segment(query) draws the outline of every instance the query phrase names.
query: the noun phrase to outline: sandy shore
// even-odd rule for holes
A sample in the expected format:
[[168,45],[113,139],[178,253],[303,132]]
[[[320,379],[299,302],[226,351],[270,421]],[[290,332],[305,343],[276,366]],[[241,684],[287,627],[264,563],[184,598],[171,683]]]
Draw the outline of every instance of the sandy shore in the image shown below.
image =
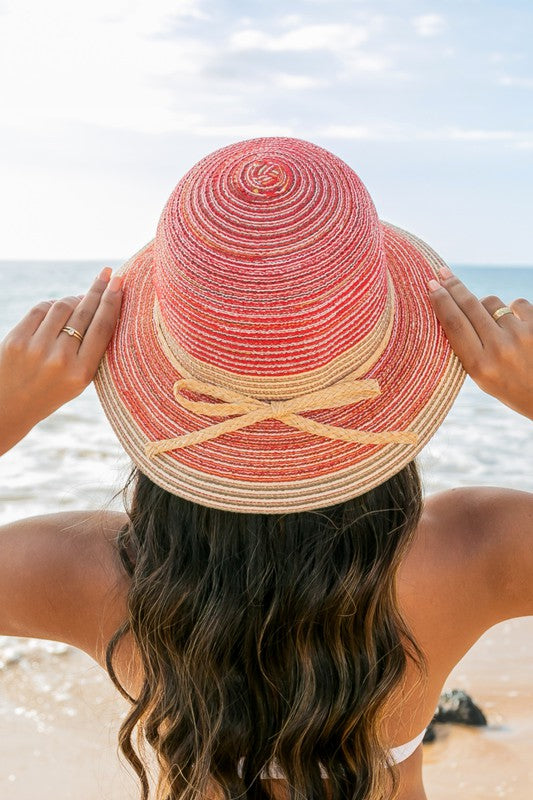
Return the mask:
[[[7,800],[139,800],[138,786],[130,770],[120,762],[117,753],[117,731],[127,706],[102,670],[82,652],[70,648],[54,655],[37,651],[0,670],[0,798]],[[515,800],[530,800],[533,787],[533,760],[530,755],[533,738],[533,616],[503,623],[487,632],[450,674],[446,688],[464,688],[487,714],[489,725],[483,729],[470,729],[455,725],[439,726],[437,742],[424,746],[425,779],[429,800],[467,800],[509,797]]]
[[461,688],[468,692],[484,711],[489,723],[486,728],[471,729],[461,726],[439,726],[437,742],[424,746],[424,774],[429,800],[473,800],[479,798],[490,800],[503,797],[515,800],[529,800],[533,795],[533,761],[531,754],[533,739],[533,616],[503,622],[488,631],[466,655],[449,676],[446,688]]

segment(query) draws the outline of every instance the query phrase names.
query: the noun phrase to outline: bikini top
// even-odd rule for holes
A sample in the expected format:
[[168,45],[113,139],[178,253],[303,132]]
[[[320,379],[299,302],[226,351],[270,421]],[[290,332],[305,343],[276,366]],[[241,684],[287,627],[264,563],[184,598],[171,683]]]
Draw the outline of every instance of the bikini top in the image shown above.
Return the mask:
[[[424,728],[422,732],[413,739],[402,745],[390,749],[390,753],[395,763],[398,764],[408,758],[416,749],[423,739],[427,728]],[[275,762],[270,766],[261,772],[261,779],[274,778],[284,778],[284,775]],[[242,778],[242,766],[243,758],[238,763],[238,774]],[[327,774],[321,766],[321,774],[322,778],[327,778]]]

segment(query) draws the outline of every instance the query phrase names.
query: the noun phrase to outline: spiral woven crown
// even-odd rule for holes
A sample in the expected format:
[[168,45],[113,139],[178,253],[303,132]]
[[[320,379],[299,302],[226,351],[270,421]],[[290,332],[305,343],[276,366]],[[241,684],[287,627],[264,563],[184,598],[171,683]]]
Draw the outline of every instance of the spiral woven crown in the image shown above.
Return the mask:
[[[363,362],[377,342],[365,340],[381,319],[383,328],[376,331],[377,339],[383,332],[388,290],[381,229],[373,202],[359,177],[340,159],[312,143],[288,138],[266,138],[224,147],[199,161],[179,182],[164,209],[157,230],[154,280],[161,321],[176,352],[231,372],[261,376],[288,376],[319,368],[360,342],[364,343],[350,361],[353,369]],[[230,375],[224,384],[232,388]]]

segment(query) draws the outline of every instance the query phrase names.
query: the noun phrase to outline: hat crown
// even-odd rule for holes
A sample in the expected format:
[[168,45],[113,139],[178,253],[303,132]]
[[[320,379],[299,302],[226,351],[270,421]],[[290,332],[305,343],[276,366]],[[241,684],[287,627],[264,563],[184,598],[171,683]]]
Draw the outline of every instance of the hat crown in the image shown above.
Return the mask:
[[372,199],[360,178],[343,160],[316,144],[289,137],[263,137],[225,146],[203,158],[184,175],[172,193],[160,217],[155,242],[155,288],[160,314],[170,338],[190,357],[236,374],[272,377],[318,369],[349,349],[356,356],[351,368],[357,368],[357,344],[366,341],[383,318],[388,292],[382,229]]

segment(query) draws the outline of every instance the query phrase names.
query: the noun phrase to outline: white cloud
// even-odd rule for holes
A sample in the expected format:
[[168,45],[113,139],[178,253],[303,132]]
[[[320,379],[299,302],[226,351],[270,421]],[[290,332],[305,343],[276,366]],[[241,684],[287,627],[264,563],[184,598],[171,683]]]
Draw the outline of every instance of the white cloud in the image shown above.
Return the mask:
[[481,129],[464,129],[452,128],[448,130],[448,138],[452,140],[470,142],[489,142],[505,144],[510,147],[516,149],[530,149],[533,145],[533,131],[523,130],[501,130],[495,129],[491,130]]
[[504,53],[500,51],[494,51],[489,54],[488,59],[491,63],[502,64],[500,63],[517,62],[524,62],[526,59],[526,53],[517,51],[510,52],[508,51]]
[[272,124],[267,122],[263,123],[242,124],[238,125],[210,124],[198,125],[189,131],[190,135],[219,138],[227,137],[235,141],[267,136],[298,136],[293,127],[289,125],[280,125]]
[[507,75],[505,76],[501,76],[498,81],[499,85],[506,86],[518,87],[523,88],[533,88],[533,78],[525,77],[511,76]]
[[[373,54],[360,53],[348,51],[342,55],[345,69],[341,76],[343,79],[350,78],[359,73],[381,73],[392,69],[393,63],[390,58],[382,54],[375,53]],[[399,71],[395,71],[394,78],[404,78],[407,74]]]
[[464,129],[454,128],[448,129],[448,138],[452,140],[471,141],[514,141],[519,137],[523,136],[525,133],[509,130]]
[[333,124],[318,128],[313,134],[329,138],[342,139],[365,140],[379,142],[403,142],[422,141],[445,142],[486,143],[502,144],[517,149],[530,149],[533,145],[533,131],[527,131],[503,129],[472,129],[453,127],[434,128],[425,129],[418,126],[397,124],[393,125],[376,125],[372,126],[358,125],[337,125]]
[[[372,18],[367,26],[350,24],[321,24],[301,26],[282,33],[269,33],[254,27],[234,32],[229,39],[229,51],[306,52],[326,51],[336,56],[342,64],[343,69],[337,76],[340,81],[345,81],[362,73],[380,73],[391,70],[393,65],[391,59],[383,53],[370,51],[365,53],[360,46],[368,42],[371,31],[380,29],[383,24],[383,18],[377,16]],[[404,73],[398,72],[395,77],[404,77]]]
[[335,24],[319,24],[302,26],[281,34],[270,34],[260,30],[252,28],[234,33],[230,38],[229,43],[231,49],[237,51],[261,49],[274,52],[285,51],[292,51],[299,52],[321,50],[329,50],[334,52],[360,46],[368,39],[368,31],[365,27],[351,24]]
[[317,132],[321,137],[352,140],[375,140],[382,138],[380,134],[377,130],[373,130],[366,126],[356,125],[329,125],[321,128]]
[[296,90],[300,90],[320,88],[330,85],[330,81],[324,79],[311,76],[290,74],[288,73],[279,73],[269,78],[275,85],[282,89]]
[[279,19],[279,23],[283,26],[289,27],[293,26],[300,25],[302,21],[301,15],[295,14],[289,14],[284,16]]
[[431,13],[418,16],[413,18],[412,23],[415,30],[418,35],[424,37],[431,37],[439,35],[447,28],[447,24],[445,18],[441,15],[435,13]]

